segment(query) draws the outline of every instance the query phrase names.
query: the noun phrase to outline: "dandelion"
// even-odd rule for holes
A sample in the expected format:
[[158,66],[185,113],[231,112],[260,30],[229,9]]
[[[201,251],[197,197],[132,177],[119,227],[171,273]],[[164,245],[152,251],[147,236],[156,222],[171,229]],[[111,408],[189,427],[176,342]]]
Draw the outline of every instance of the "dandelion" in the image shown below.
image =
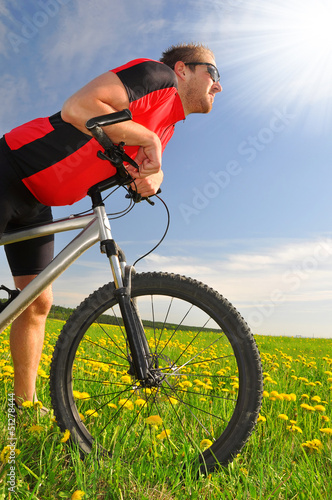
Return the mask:
[[288,426],[287,425],[287,430],[292,431],[290,432],[294,432],[296,431],[300,433],[303,433],[302,429],[299,427],[293,424]]
[[131,383],[132,379],[131,379],[130,375],[124,375],[121,377],[121,381],[124,383],[128,383],[127,384]]
[[315,450],[320,452],[323,447],[323,445],[320,440],[316,439],[311,440],[313,441],[306,441],[306,442],[301,444],[301,446],[304,448],[308,448],[311,452],[311,450]]
[[2,367],[2,369],[5,373],[5,371],[10,373],[14,373],[14,371],[13,367],[9,365],[6,365]]
[[315,405],[314,407],[316,411],[323,412],[325,412],[325,407],[321,405]]
[[135,405],[139,406],[143,406],[147,404],[145,400],[141,398],[139,398],[135,401]]
[[45,370],[40,368],[38,370],[38,374],[41,378],[45,378],[47,379],[49,378]]
[[85,415],[89,416],[98,417],[99,415],[97,411],[92,409],[89,409],[85,411]]
[[43,407],[43,405],[41,401],[35,401],[33,405],[35,409],[39,409]]
[[169,396],[168,400],[171,405],[174,405],[178,404],[178,400],[174,398],[170,397]]
[[319,431],[328,435],[332,435],[332,428],[322,428],[318,430],[321,430]]
[[288,421],[288,416],[284,414],[280,414],[279,413],[278,418],[286,421],[287,419]]
[[329,422],[330,421],[329,417],[325,416],[327,415],[322,415],[321,418],[323,420],[326,422]]
[[133,410],[134,406],[132,402],[127,399],[120,399],[119,401],[119,405],[123,408],[125,408],[129,410]]
[[266,422],[266,418],[264,416],[260,415],[259,414],[257,421],[258,422]]
[[78,391],[73,391],[73,396],[77,399],[86,399],[90,398],[90,395],[86,392],[82,392],[82,393]]
[[160,416],[158,415],[152,415],[145,419],[145,421],[147,424],[154,425],[160,425],[162,424],[162,420]]
[[[7,445],[9,446],[5,446],[0,455],[0,461],[5,464],[9,461],[10,456],[12,452],[12,446],[11,446]],[[16,456],[20,454],[21,453],[20,450],[15,448],[15,454]]]
[[203,439],[200,444],[200,447],[203,451],[210,447],[213,443],[211,440],[207,439]]
[[304,403],[300,405],[303,409],[305,409],[309,411],[315,411],[315,408],[305,403]]
[[306,394],[302,394],[301,399],[309,399],[309,396]]
[[76,490],[71,497],[71,500],[80,500],[85,496],[85,492],[81,490]]
[[117,408],[117,405],[113,403],[108,403],[107,406],[108,406],[115,409]]
[[33,407],[33,402],[31,401],[24,401],[22,404],[23,407],[25,408],[29,408]]
[[34,425],[29,428],[29,432],[34,433],[41,433],[44,429],[44,427],[40,425]]
[[62,438],[61,438],[60,442],[64,443],[68,441],[70,437],[70,432],[67,428],[64,433]]
[[171,432],[170,429],[166,429],[164,430],[156,437],[160,440],[162,440],[169,436]]

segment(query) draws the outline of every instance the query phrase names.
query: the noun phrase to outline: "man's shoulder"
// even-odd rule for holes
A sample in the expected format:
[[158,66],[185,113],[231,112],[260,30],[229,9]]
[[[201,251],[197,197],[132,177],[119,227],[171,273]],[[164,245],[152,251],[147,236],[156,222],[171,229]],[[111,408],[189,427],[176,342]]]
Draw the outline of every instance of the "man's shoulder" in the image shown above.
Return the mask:
[[173,70],[168,66],[158,61],[150,59],[135,59],[113,70],[118,76],[127,89],[127,92],[130,88],[129,94],[133,91],[137,99],[137,94],[143,95],[154,91],[159,90],[177,87],[177,79]]

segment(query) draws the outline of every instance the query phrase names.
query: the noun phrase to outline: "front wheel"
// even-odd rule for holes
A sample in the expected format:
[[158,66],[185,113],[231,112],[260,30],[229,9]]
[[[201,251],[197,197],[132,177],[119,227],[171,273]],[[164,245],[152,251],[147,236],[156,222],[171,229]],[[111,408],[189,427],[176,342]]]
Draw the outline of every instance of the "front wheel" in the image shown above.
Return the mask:
[[132,279],[132,294],[142,319],[149,350],[149,379],[137,381],[133,374],[132,359],[112,282],[107,284],[88,297],[76,310],[63,328],[54,351],[50,379],[52,403],[57,421],[62,431],[69,429],[72,437],[84,452],[89,453],[95,447],[112,455],[135,459],[139,456],[164,457],[165,465],[180,457],[183,462],[197,458],[202,470],[211,470],[219,464],[224,465],[232,460],[248,440],[253,430],[260,410],[262,394],[262,374],[259,354],[254,340],[247,325],[232,305],[215,291],[192,279],[165,273],[135,274]]

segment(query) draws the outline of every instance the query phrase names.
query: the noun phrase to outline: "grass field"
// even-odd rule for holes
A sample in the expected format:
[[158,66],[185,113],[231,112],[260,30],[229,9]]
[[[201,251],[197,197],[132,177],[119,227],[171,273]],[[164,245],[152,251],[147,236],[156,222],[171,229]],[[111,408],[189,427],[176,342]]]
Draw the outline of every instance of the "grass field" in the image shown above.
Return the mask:
[[[193,477],[190,471],[182,472],[183,451],[176,446],[169,455],[161,437],[163,432],[157,421],[145,439],[151,438],[151,446],[142,447],[141,455],[136,449],[134,460],[132,444],[124,441],[122,452],[127,457],[126,466],[119,458],[98,458],[92,453],[82,461],[77,449],[68,446],[68,433],[61,433],[51,414],[41,418],[38,408],[30,407],[18,416],[14,430],[9,425],[8,414],[11,398],[13,377],[9,351],[9,335],[7,330],[0,335],[0,455],[0,499],[108,499],[166,500],[263,499],[320,499],[329,500],[332,496],[332,418],[331,405],[332,383],[332,340],[258,336],[256,340],[261,354],[264,374],[264,395],[262,408],[256,430],[243,450],[229,466],[206,476]],[[50,407],[48,379],[53,347],[62,325],[60,320],[49,320],[43,354],[39,372],[38,395],[44,405]],[[119,423],[121,428],[133,410],[128,403],[123,409]],[[15,494],[9,490],[11,476],[15,473]],[[14,435],[16,445],[15,450],[9,446]],[[230,392],[237,386],[233,385],[222,389]],[[82,399],[82,414],[88,414]],[[100,424],[102,416],[95,415],[95,421]],[[184,343],[189,332],[183,332]]]

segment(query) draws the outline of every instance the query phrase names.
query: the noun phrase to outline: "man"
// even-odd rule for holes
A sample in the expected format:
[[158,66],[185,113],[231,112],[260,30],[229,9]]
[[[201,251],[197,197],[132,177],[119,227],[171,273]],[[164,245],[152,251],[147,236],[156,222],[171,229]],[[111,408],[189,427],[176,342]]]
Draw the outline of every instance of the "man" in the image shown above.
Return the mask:
[[[193,44],[185,44],[172,47],[164,52],[159,62],[146,59],[138,59],[99,76],[68,99],[60,112],[48,118],[40,118],[14,129],[0,140],[0,234],[6,230],[52,219],[50,206],[71,204],[85,196],[90,186],[112,175],[115,171],[108,163],[98,158],[96,154],[100,147],[84,126],[89,118],[130,108],[134,120],[109,126],[104,129],[114,143],[124,142],[126,151],[139,165],[139,171],[128,165],[128,170],[135,180],[134,187],[144,197],[156,194],[163,179],[163,173],[161,169],[162,153],[173,132],[175,123],[192,113],[207,113],[211,111],[215,95],[222,90],[213,53],[205,46]],[[26,400],[37,400],[35,386],[38,367],[43,345],[45,322],[52,303],[52,293],[49,287],[12,324],[10,342],[14,368],[14,385],[15,399],[18,405]],[[52,236],[6,246],[6,252],[16,287],[22,289],[46,266],[53,256],[53,241]]]

